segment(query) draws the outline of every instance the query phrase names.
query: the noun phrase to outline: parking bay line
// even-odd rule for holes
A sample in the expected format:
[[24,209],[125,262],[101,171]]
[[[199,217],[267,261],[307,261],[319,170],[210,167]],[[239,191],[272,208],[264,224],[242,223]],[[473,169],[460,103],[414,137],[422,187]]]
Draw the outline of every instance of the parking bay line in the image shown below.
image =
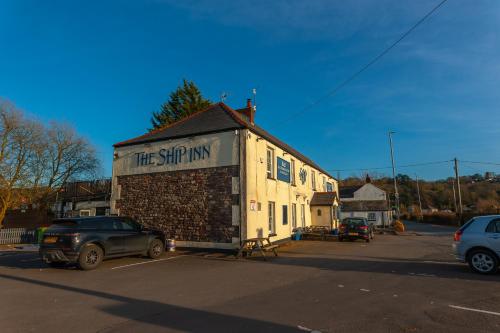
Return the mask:
[[449,307],[456,309],[464,310],[469,311],[483,313],[493,315],[500,316],[500,313],[498,312],[489,311],[485,310],[470,308],[458,306],[453,305],[449,305]]
[[126,265],[118,266],[111,268],[111,270],[124,268],[133,266],[151,263],[162,261],[170,260],[182,257],[185,257],[189,255],[178,255],[180,256],[175,256],[167,258],[159,259],[148,261],[141,262],[137,263],[128,264]]

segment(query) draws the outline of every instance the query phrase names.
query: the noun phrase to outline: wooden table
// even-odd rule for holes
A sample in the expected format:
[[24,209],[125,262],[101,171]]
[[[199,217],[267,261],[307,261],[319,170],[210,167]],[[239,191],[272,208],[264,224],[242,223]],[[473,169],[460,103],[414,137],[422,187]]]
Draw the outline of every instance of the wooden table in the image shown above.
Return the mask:
[[243,256],[243,252],[247,253],[247,256],[251,256],[254,250],[258,250],[264,258],[266,260],[265,252],[269,251],[273,252],[275,256],[278,256],[277,249],[279,246],[271,243],[269,237],[259,237],[257,238],[252,238],[244,240],[243,241],[241,246],[236,257],[239,258]]

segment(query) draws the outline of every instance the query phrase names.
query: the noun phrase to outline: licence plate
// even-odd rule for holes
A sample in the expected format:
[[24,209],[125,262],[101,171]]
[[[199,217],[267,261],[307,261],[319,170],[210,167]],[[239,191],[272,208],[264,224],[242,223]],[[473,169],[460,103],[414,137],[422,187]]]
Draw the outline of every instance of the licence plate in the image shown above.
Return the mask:
[[58,239],[58,237],[52,236],[48,237],[45,237],[44,239],[44,243],[56,243]]
[[351,236],[358,236],[358,233],[349,232],[348,235]]

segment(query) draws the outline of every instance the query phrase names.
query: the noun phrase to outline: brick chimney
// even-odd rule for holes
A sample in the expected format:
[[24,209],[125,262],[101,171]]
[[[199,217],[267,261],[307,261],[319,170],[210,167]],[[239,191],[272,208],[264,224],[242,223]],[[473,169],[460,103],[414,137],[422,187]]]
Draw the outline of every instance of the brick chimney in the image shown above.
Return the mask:
[[371,178],[368,173],[366,176],[365,182],[367,183],[371,183]]
[[247,104],[245,108],[237,110],[238,111],[253,125],[254,124],[255,112],[255,106],[252,105],[252,101],[251,99],[247,99]]

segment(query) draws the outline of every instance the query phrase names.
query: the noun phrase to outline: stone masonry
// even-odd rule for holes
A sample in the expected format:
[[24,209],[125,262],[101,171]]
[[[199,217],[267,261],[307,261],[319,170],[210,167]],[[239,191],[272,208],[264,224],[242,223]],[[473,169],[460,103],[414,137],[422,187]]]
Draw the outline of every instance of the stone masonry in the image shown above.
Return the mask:
[[238,195],[232,195],[231,179],[238,176],[239,166],[209,168],[123,176],[118,176],[118,184],[121,188],[117,206],[120,210],[120,215],[129,216],[147,226],[163,230],[169,238],[184,241],[231,243],[233,237],[239,237],[239,227],[232,225],[232,206],[238,199]]

